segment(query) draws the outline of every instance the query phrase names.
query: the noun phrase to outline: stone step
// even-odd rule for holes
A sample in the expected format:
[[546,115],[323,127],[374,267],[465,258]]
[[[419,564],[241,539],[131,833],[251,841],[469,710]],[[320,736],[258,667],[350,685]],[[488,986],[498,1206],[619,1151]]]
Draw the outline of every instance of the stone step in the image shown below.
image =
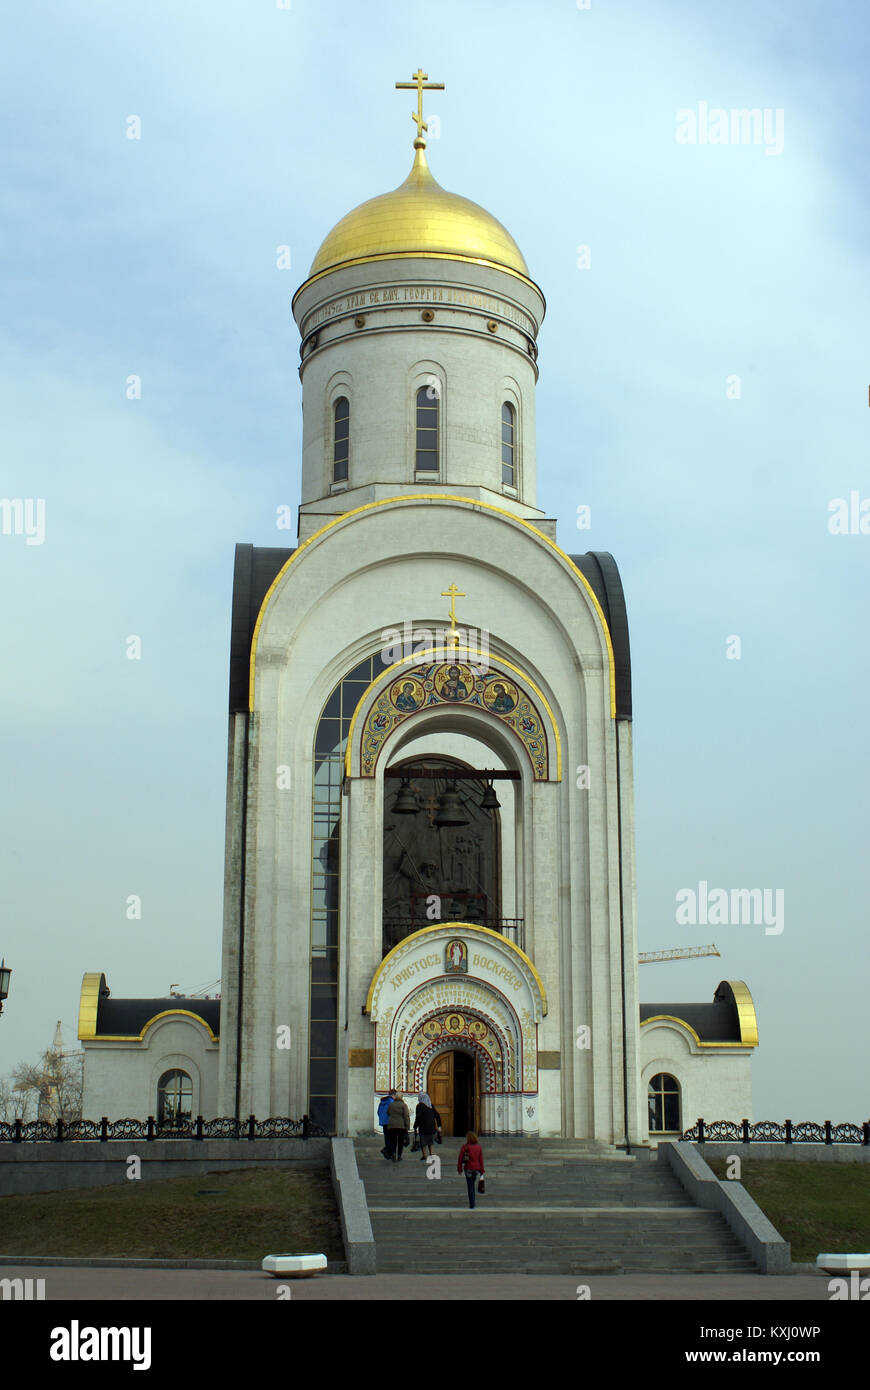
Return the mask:
[[756,1267],[719,1213],[696,1208],[671,1170],[643,1153],[637,1157],[591,1150],[566,1141],[494,1140],[483,1145],[487,1168],[487,1190],[472,1213],[467,1206],[466,1189],[455,1168],[461,1141],[449,1139],[436,1150],[442,1163],[441,1178],[433,1181],[418,1156],[406,1151],[401,1165],[384,1162],[377,1139],[355,1144],[360,1175],[364,1183],[377,1249],[378,1269],[384,1272],[519,1272],[580,1274],[584,1272],[753,1272]]

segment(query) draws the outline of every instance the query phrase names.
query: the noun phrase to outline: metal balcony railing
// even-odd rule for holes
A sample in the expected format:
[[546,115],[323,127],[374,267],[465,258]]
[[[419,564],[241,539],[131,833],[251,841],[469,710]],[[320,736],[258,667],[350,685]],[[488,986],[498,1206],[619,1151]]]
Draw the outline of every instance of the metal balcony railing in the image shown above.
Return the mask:
[[[385,952],[389,951],[407,937],[427,926],[451,926],[451,920],[441,921],[430,921],[426,919],[402,918],[385,918],[383,922],[383,943]],[[501,934],[521,949],[525,950],[524,927],[524,918],[480,918],[473,921],[471,925],[486,927]]]

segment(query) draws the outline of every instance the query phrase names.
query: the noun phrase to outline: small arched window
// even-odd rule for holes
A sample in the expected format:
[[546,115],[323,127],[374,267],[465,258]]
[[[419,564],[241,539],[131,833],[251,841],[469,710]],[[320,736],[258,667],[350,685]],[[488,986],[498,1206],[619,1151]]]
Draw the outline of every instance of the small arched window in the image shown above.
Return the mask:
[[506,401],[502,406],[501,417],[501,447],[502,469],[502,484],[516,488],[516,450],[515,411],[513,406]]
[[342,396],[336,400],[333,410],[334,419],[333,424],[333,482],[348,481],[349,447],[349,400]]
[[652,1077],[648,1084],[649,1133],[681,1132],[680,1099],[679,1083],[673,1075],[661,1073]]
[[164,1073],[160,1078],[158,1085],[157,1112],[158,1125],[169,1126],[192,1119],[193,1089],[190,1075],[181,1070],[172,1070]]
[[416,397],[416,444],[415,463],[416,471],[438,471],[439,463],[438,443],[439,425],[440,386],[433,378],[430,385],[419,388]]

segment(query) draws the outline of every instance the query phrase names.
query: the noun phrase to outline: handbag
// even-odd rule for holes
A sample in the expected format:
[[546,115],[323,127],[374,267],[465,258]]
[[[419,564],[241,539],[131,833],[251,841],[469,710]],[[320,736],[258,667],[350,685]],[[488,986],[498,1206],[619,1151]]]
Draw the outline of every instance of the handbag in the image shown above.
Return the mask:
[[478,1194],[481,1195],[485,1194],[486,1189],[485,1186],[485,1178],[481,1176],[478,1183],[477,1190]]

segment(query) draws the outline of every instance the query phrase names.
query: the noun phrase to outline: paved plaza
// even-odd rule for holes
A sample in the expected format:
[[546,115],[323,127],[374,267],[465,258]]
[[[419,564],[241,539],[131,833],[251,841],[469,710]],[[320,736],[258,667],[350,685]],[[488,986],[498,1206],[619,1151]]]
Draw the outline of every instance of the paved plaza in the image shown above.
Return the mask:
[[311,1279],[281,1280],[254,1270],[62,1267],[42,1265],[2,1266],[0,1277],[45,1279],[45,1301],[158,1300],[259,1301],[279,1298],[279,1287],[289,1288],[292,1301],[445,1301],[494,1300],[577,1301],[579,1285],[588,1285],[592,1301],[828,1301],[827,1277],[814,1273],[774,1276],[746,1274],[708,1275],[567,1275],[541,1276],[509,1275],[485,1276],[388,1274],[365,1277],[326,1275]]

